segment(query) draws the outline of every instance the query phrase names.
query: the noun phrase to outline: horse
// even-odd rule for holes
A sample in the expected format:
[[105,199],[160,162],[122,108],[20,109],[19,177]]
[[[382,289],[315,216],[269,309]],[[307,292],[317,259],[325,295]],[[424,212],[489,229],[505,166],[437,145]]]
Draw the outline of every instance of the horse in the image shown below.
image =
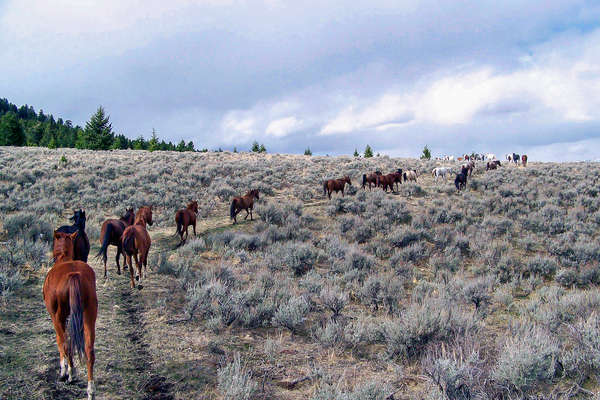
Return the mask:
[[460,170],[462,171],[456,175],[455,182],[454,182],[457,189],[459,191],[462,189],[466,188],[468,173],[469,169],[464,167]]
[[380,171],[375,171],[377,172],[366,175],[368,174],[363,174],[362,189],[365,189],[368,183],[369,189],[371,192],[371,186],[372,184],[376,186],[377,186],[377,180],[381,173]]
[[324,195],[327,194],[329,199],[331,199],[331,193],[335,191],[336,192],[341,191],[344,197],[344,190],[345,184],[352,185],[349,176],[345,176],[345,177],[338,179],[327,180],[323,182],[323,187]]
[[[198,212],[198,201],[193,201],[188,204],[186,209],[181,209],[177,211],[175,215],[176,229],[176,234],[180,235],[181,243],[183,243],[187,240],[188,236],[188,227],[191,225],[193,229],[194,236],[196,236],[196,216]],[[185,241],[183,238],[185,232]]]
[[126,209],[126,213],[118,219],[109,219],[103,222],[101,227],[100,240],[101,246],[96,256],[97,259],[102,255],[104,266],[104,278],[107,278],[107,249],[109,245],[113,245],[117,247],[116,259],[117,269],[117,274],[121,275],[121,268],[119,262],[120,255],[123,254],[124,264],[124,268],[127,268],[125,255],[122,250],[121,236],[126,228],[134,223],[134,208]]
[[386,193],[388,188],[389,187],[393,193],[394,191],[394,183],[396,183],[396,190],[398,187],[398,182],[402,182],[402,173],[397,171],[398,172],[391,173],[386,175],[382,175],[378,176],[377,187],[381,186]]
[[519,164],[518,163],[520,159],[520,155],[515,153],[512,154],[512,159],[515,164]]
[[411,181],[417,181],[417,171],[415,170],[408,170],[403,174],[404,176],[404,181],[406,182],[410,180]]
[[441,178],[446,179],[446,175],[450,172],[451,172],[450,168],[444,167],[437,167],[432,170],[432,175],[437,182],[438,177],[443,177]]
[[462,169],[466,169],[468,172],[468,176],[471,176],[473,171],[475,167],[475,162],[472,160],[467,163],[462,165],[461,168]]
[[487,153],[486,155],[485,153],[484,160],[488,161],[496,159],[496,158],[495,154],[491,153]]
[[73,216],[69,219],[75,222],[70,226],[67,225],[57,228],[57,232],[66,233],[71,234],[75,232],[79,232],[76,240],[74,244],[74,260],[79,260],[85,262],[87,262],[90,249],[90,243],[85,231],[86,216],[84,211],[80,209],[79,211],[73,210]]
[[87,388],[88,400],[95,399],[95,387],[93,373],[95,358],[94,344],[95,340],[95,327],[98,305],[94,270],[85,262],[74,259],[74,249],[79,231],[69,234],[62,232],[54,231],[53,255],[56,262],[46,276],[43,286],[43,297],[47,310],[51,317],[55,329],[57,345],[60,356],[60,380],[66,380],[70,383],[75,378],[73,360],[73,356],[77,354],[81,362],[82,356],[86,359],[88,384]]
[[243,220],[246,220],[249,214],[252,222],[253,218],[252,214],[254,199],[259,200],[259,189],[254,189],[247,192],[244,196],[238,197],[234,197],[231,204],[230,209],[230,218],[234,220],[233,224],[237,224],[236,215],[244,209],[247,213]]
[[126,261],[129,267],[131,283],[131,288],[135,288],[132,260],[132,255],[135,260],[138,273],[138,278],[140,285],[142,281],[142,265],[145,273],[147,269],[147,260],[149,251],[151,244],[151,239],[146,228],[146,224],[152,225],[152,206],[142,206],[136,214],[134,224],[126,228],[122,236],[122,249],[126,256]]
[[524,167],[528,166],[527,165],[528,158],[525,154],[521,156],[521,160],[523,168]]
[[501,164],[499,160],[495,160],[487,163],[486,167],[486,171],[489,170],[496,170],[499,166],[500,168]]

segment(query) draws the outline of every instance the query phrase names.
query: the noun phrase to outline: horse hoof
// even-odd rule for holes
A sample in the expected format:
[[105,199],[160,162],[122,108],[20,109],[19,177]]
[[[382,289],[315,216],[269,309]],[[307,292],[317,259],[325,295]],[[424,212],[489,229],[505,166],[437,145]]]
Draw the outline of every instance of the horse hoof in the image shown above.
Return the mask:
[[143,288],[143,285],[139,284],[138,286],[137,284],[137,289],[140,290],[144,289]]
[[135,279],[137,281],[139,281],[140,277],[138,276],[136,276]]
[[63,382],[67,381],[68,377],[68,375],[63,375],[65,376],[59,376],[58,380],[59,382]]
[[124,266],[123,268],[124,272],[126,270],[128,270],[128,266]]

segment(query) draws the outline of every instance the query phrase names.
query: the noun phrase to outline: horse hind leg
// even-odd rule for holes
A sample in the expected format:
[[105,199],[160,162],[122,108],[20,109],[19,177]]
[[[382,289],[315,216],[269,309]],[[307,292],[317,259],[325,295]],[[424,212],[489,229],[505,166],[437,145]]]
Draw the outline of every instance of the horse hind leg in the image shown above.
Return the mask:
[[95,327],[96,313],[91,311],[84,311],[84,325],[85,347],[87,370],[88,384],[87,388],[88,400],[93,400],[95,397],[95,388],[93,371],[95,360],[94,341],[95,343]]
[[247,213],[245,217],[244,218],[245,221],[247,218],[250,214],[249,209],[245,209],[246,213]]
[[57,346],[59,353],[59,361],[60,365],[59,380],[63,381],[67,380],[67,367],[66,342],[66,337],[64,324],[58,321],[58,316],[52,316],[52,321],[55,329]]
[[132,257],[131,255],[127,255],[126,263],[129,265],[130,277],[130,284],[132,289],[135,288],[134,276],[133,269],[132,261]]

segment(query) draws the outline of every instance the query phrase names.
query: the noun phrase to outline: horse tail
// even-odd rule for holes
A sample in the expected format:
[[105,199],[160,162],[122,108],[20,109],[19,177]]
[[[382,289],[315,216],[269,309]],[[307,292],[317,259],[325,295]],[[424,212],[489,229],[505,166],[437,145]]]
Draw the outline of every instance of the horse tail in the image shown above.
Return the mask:
[[363,174],[362,187],[363,188],[365,188],[367,181],[367,175],[365,174]]
[[83,355],[85,358],[85,346],[83,328],[83,315],[80,282],[80,273],[70,273],[68,277],[67,285],[69,298],[70,314],[67,327],[68,337],[67,355],[71,358],[76,352],[80,359]]
[[405,172],[403,173],[404,181],[406,182],[408,180],[407,177],[407,173]]
[[238,199],[234,198],[231,203],[230,210],[230,219],[234,219],[235,215],[235,207]]
[[182,214],[179,210],[176,214],[175,218],[176,224],[176,231],[175,235],[178,235],[182,233]]
[[129,256],[133,255],[135,251],[135,232],[133,228],[125,231],[123,235],[122,244],[123,250],[126,255]]
[[107,250],[110,240],[111,234],[113,230],[113,227],[111,223],[107,224],[104,236],[102,239],[102,244],[100,249],[96,255],[95,257],[98,258],[102,255],[103,262],[106,263],[107,259]]
[[327,191],[327,181],[324,181],[323,184],[323,194],[326,195]]

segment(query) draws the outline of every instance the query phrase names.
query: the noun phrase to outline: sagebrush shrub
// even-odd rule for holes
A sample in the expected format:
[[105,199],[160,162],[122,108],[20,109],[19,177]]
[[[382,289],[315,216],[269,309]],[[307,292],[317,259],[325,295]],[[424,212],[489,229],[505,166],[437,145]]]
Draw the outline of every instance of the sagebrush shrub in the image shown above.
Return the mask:
[[258,386],[258,385],[252,378],[252,374],[246,365],[241,363],[241,358],[239,353],[235,353],[233,361],[225,366],[217,370],[217,379],[218,383],[217,387],[224,399],[231,400],[250,400],[256,391]]

